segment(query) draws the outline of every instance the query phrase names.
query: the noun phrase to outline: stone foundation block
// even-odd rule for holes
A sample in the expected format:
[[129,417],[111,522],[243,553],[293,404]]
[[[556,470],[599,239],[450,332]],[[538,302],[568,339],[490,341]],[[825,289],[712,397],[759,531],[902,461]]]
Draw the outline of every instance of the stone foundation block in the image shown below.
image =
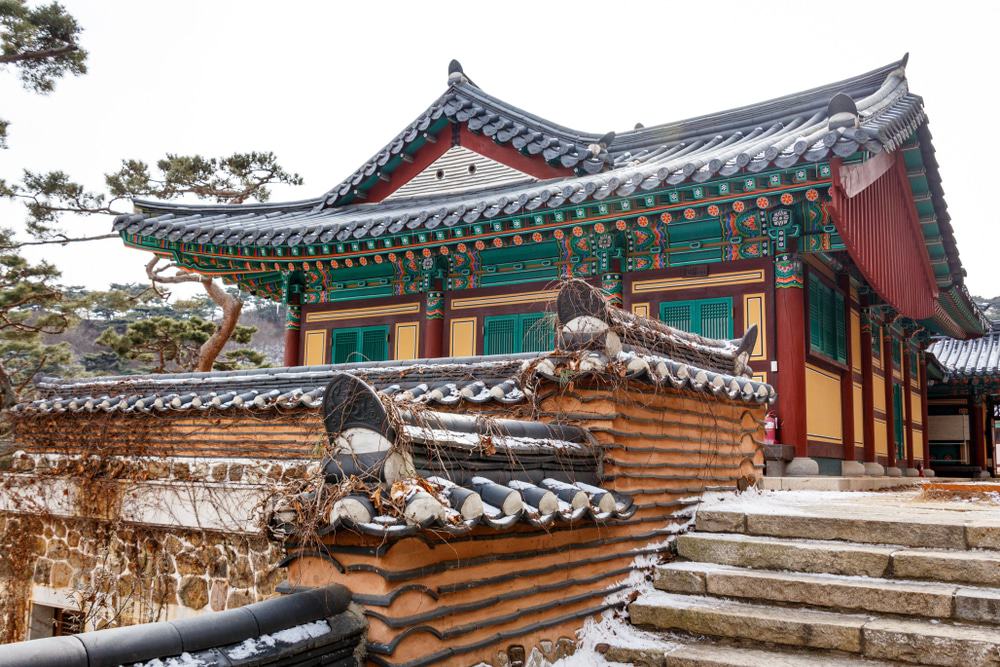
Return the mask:
[[786,465],[785,472],[786,476],[793,477],[806,477],[819,475],[819,464],[814,459],[807,457],[795,457]]
[[867,476],[880,477],[885,475],[885,468],[880,464],[873,462],[867,462],[863,464],[865,469],[865,473]]
[[866,475],[866,470],[864,464],[854,461],[846,460],[842,462],[842,475],[845,477],[860,477]]

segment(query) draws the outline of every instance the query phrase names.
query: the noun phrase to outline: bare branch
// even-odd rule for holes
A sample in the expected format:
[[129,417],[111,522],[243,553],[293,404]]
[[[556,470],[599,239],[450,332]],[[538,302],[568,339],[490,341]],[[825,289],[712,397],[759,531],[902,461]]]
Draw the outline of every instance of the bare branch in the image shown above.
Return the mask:
[[94,241],[101,240],[116,239],[120,238],[117,232],[103,235],[90,237],[68,237],[64,235],[60,235],[56,238],[44,240],[17,242],[14,247],[19,247],[45,245],[66,245],[70,243]]

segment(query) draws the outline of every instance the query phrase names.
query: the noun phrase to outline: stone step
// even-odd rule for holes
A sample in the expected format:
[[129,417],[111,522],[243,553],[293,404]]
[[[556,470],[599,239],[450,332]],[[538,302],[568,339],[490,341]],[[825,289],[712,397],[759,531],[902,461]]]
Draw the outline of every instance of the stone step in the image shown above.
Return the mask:
[[953,624],[938,621],[914,620],[766,605],[701,596],[671,594],[658,591],[641,597],[629,606],[630,619],[636,625],[710,636],[861,654],[868,658],[921,664],[972,667],[996,666],[1000,660],[1000,630],[986,626]]
[[766,569],[876,577],[886,576],[890,571],[891,555],[898,547],[852,544],[843,542],[787,539],[755,536],[736,533],[710,533],[696,532],[678,536],[677,541],[678,554],[687,560]]
[[944,520],[938,515],[916,515],[905,520],[894,519],[882,513],[847,518],[821,513],[817,510],[805,511],[801,514],[783,514],[768,512],[741,511],[737,510],[701,509],[697,513],[696,530],[704,532],[730,532],[754,535],[821,540],[835,540],[871,544],[885,544],[937,549],[996,549],[1000,541],[1000,525],[968,524],[956,519]]
[[1000,586],[1000,552],[988,550],[934,550],[828,541],[765,537],[735,533],[701,533],[697,532],[679,536],[677,541],[678,555],[689,560],[762,569],[835,574],[851,576],[886,577],[963,583],[978,586]]
[[895,551],[892,556],[892,570],[894,577],[917,578],[969,583],[990,586],[1000,586],[1000,552],[979,550],[959,551],[943,551],[915,549]]
[[676,643],[672,641],[669,648],[657,649],[612,645],[604,656],[608,661],[634,664],[638,667],[745,667],[749,666],[766,667],[891,667],[900,663],[866,659],[856,656],[810,650],[806,651],[791,649],[763,649],[734,646],[707,641]]
[[967,587],[957,584],[876,578],[749,569],[711,563],[677,562],[657,568],[654,584],[658,589],[671,593],[693,594],[824,607],[850,611],[882,613],[1000,625],[1000,590]]

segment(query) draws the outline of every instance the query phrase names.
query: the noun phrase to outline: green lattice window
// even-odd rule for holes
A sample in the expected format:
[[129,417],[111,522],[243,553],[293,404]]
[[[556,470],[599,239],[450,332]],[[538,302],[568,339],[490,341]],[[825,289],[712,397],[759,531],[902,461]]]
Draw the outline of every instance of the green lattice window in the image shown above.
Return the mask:
[[331,357],[333,363],[343,363],[369,361],[380,361],[388,359],[388,344],[389,326],[384,326],[341,328],[332,330],[332,352]]
[[909,354],[910,358],[910,376],[913,378],[919,378],[919,358],[917,350],[910,350]]
[[881,338],[882,336],[881,325],[873,323],[871,327],[872,355],[874,359],[881,359]]
[[695,300],[661,302],[660,307],[660,320],[672,327],[711,338],[722,339],[729,339],[733,337],[733,319],[732,298],[722,298]]
[[488,355],[528,352],[548,351],[554,348],[555,333],[552,318],[543,313],[529,313],[485,317],[484,322],[484,352]]
[[842,293],[830,287],[816,276],[811,274],[808,281],[808,300],[810,347],[812,351],[845,364],[847,359],[845,301]]

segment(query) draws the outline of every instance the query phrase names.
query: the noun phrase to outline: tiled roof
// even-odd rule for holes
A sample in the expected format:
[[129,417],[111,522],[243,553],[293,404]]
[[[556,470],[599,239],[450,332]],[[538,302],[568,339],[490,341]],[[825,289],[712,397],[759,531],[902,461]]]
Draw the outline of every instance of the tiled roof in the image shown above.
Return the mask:
[[988,378],[1000,381],[1000,322],[994,322],[992,329],[983,337],[970,340],[959,340],[948,338],[937,339],[928,350],[934,355],[946,370],[948,380],[971,380],[977,378]]
[[[441,508],[422,520],[400,513],[367,511],[358,516],[358,508],[372,509],[372,504],[367,496],[359,495],[346,496],[335,503],[326,524],[318,527],[324,532],[346,529],[376,537],[396,539],[427,531],[456,535],[465,534],[479,527],[502,531],[525,525],[547,529],[586,521],[603,521],[630,518],[637,509],[631,497],[613,494],[599,487],[566,479],[546,478],[536,483],[518,479],[499,485],[486,478],[474,478],[464,485],[456,485],[441,477],[431,477],[425,480],[439,489],[432,497]],[[295,512],[287,511],[273,514],[270,527],[274,536],[285,537],[295,534]],[[505,499],[504,506],[497,507],[482,499],[483,492]],[[405,493],[430,495],[423,487],[409,486]],[[476,508],[463,510],[468,505]]]
[[281,502],[270,515],[269,524],[274,536],[292,537],[300,524],[315,525],[300,513],[313,510],[318,502],[332,503],[328,510],[322,509],[318,527],[321,533],[342,527],[381,538],[400,538],[428,530],[460,535],[479,527],[505,531],[522,523],[543,528],[586,520],[628,519],[636,510],[630,497],[615,495],[599,486],[602,450],[585,427],[569,424],[413,409],[411,405],[390,408],[372,386],[349,374],[334,375],[325,392],[322,411],[331,446],[318,475],[323,494],[313,489],[291,502]]
[[514,379],[524,360],[537,358],[537,353],[505,356],[357,363],[330,365],[272,368],[219,372],[105,377],[71,380],[44,378],[37,383],[44,396],[38,400],[19,404],[12,409],[19,414],[116,411],[142,413],[170,411],[320,407],[324,387],[334,373],[341,370],[356,374],[398,400],[446,404],[460,401],[512,403],[520,402],[525,397]]
[[199,410],[320,408],[324,387],[334,373],[342,370],[363,378],[399,402],[447,405],[461,402],[511,404],[524,402],[527,390],[522,384],[522,369],[530,362],[542,358],[533,368],[540,377],[559,382],[567,370],[598,376],[612,370],[621,371],[625,378],[713,394],[751,403],[773,402],[776,393],[770,385],[739,376],[707,370],[660,355],[624,352],[612,359],[597,352],[583,356],[552,353],[508,355],[462,359],[430,359],[401,362],[395,361],[200,373],[107,377],[79,380],[47,378],[38,383],[45,397],[16,405],[11,411],[18,416],[66,413],[109,412],[140,413]]
[[353,656],[364,639],[365,621],[348,609],[352,593],[342,585],[333,586],[299,592],[234,609],[165,622],[149,623],[4,645],[0,650],[0,667],[89,667],[127,664],[148,667],[171,665],[241,665],[247,667],[300,664],[354,664]]
[[[902,60],[860,76],[766,102],[683,121],[609,135],[581,133],[550,123],[490,96],[463,77],[456,78],[445,94],[393,141],[354,174],[321,198],[288,204],[224,206],[181,205],[137,200],[136,204],[144,213],[119,216],[113,224],[116,231],[178,242],[239,246],[282,246],[364,239],[420,229],[425,230],[613,197],[736,174],[823,160],[833,156],[848,156],[861,149],[875,153],[898,148],[925,120],[921,98],[909,93]],[[494,188],[456,195],[395,200],[360,205],[351,200],[358,187],[406,149],[433,123],[443,118],[468,125],[469,129],[530,155],[538,154],[549,162],[578,170],[577,177]],[[859,118],[858,128],[831,119],[827,106],[836,93],[846,93],[856,101]]]

